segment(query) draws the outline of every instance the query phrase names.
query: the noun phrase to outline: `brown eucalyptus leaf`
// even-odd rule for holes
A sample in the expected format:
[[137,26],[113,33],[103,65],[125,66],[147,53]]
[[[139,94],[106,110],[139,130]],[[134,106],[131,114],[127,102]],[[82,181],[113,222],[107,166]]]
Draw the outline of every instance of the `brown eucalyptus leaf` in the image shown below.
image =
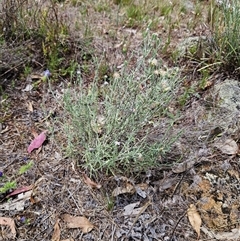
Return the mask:
[[87,218],[83,217],[76,217],[68,214],[64,214],[60,217],[66,222],[68,228],[79,228],[81,229],[83,233],[87,233],[91,231],[94,227],[94,226]]
[[202,222],[201,218],[195,206],[196,205],[190,204],[190,206],[188,210],[187,211],[188,218],[190,223],[194,229],[197,232],[198,236],[198,240],[200,236],[200,229]]

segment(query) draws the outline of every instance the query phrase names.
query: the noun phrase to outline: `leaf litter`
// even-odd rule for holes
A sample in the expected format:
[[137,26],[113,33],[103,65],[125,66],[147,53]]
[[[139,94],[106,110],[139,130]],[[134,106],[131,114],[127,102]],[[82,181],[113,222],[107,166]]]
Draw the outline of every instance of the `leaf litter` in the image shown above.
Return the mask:
[[28,190],[30,191],[23,192],[18,194],[17,196],[18,197],[11,200],[9,200],[2,204],[0,204],[0,210],[8,210],[23,211],[25,206],[25,203],[26,201],[31,199],[32,194],[32,190]]

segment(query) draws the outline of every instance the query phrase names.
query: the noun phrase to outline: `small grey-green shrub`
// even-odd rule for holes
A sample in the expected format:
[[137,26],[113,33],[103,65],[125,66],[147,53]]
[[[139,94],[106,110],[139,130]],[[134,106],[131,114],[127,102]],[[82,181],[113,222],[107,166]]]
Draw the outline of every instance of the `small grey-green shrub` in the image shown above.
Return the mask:
[[[83,80],[80,75],[75,85],[67,90],[64,96],[64,103],[65,119],[64,117],[65,134],[67,138],[67,145],[66,149],[67,155],[78,158],[79,164],[93,174],[97,175],[102,172],[109,174],[121,173],[128,174],[142,171],[152,167],[156,167],[161,165],[160,156],[170,150],[172,144],[175,140],[176,136],[170,137],[168,132],[175,118],[167,121],[166,116],[169,104],[173,99],[180,82],[178,75],[178,71],[163,70],[161,63],[157,58],[157,51],[161,48],[159,39],[155,36],[152,37],[147,33],[144,38],[141,51],[135,54],[139,56],[134,67],[129,68],[129,63],[132,63],[132,59],[129,59],[118,73],[113,74],[110,79],[105,81],[99,80],[98,67],[100,61],[96,61],[96,71],[94,80],[88,85],[85,85]],[[149,134],[162,122],[166,123],[165,127],[161,131],[164,133],[159,141],[150,141]]]

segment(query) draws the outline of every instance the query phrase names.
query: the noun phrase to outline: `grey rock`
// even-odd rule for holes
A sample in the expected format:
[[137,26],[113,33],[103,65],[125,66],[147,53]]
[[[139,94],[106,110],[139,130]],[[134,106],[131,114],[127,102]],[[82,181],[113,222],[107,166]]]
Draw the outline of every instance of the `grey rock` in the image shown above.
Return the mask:
[[228,135],[232,135],[239,129],[240,125],[240,89],[240,85],[239,81],[231,79],[224,80],[225,81],[215,85],[213,89],[207,98],[212,101],[212,106],[210,110],[209,109],[208,120],[209,122],[214,123],[219,127],[226,131]]

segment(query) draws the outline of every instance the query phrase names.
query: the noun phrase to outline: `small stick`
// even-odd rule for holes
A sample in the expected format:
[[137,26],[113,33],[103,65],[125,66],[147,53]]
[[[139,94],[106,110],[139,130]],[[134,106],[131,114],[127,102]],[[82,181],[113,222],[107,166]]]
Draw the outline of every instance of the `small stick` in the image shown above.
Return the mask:
[[175,232],[177,227],[180,222],[184,217],[186,215],[187,211],[185,211],[183,215],[180,217],[175,226],[173,230],[171,235],[170,240],[171,241],[173,240],[173,236]]
[[151,203],[149,200],[142,208],[134,220],[133,224],[132,225],[127,234],[127,237],[131,231],[132,231],[133,227],[139,218],[142,213],[145,212],[145,211],[147,208]]

